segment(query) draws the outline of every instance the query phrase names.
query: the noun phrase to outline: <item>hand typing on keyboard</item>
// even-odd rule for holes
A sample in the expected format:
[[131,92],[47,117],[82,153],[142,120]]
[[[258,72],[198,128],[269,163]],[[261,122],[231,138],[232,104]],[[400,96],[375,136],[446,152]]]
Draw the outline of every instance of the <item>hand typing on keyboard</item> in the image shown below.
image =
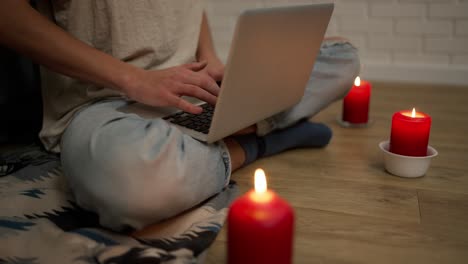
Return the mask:
[[122,89],[127,96],[132,99],[151,106],[165,107],[169,106],[178,108],[189,113],[198,114],[204,110],[200,107],[192,104],[180,97],[185,96],[194,97],[214,105],[219,93],[219,87],[211,76],[203,69],[207,66],[207,62],[197,62],[174,67],[162,70],[151,70],[135,69],[126,86]]
[[[192,114],[185,112],[179,112],[166,117],[164,119],[172,123],[192,129],[202,133],[207,134],[209,131],[210,126],[214,110],[214,107],[211,105],[206,103],[201,105],[204,111],[200,114]],[[252,125],[237,132],[233,135],[242,135],[246,134],[255,133],[257,128],[256,125]]]
[[201,105],[203,110],[201,114],[193,114],[185,112],[179,112],[164,118],[166,120],[172,123],[192,129],[202,133],[207,134],[209,130],[210,125],[213,114],[214,108],[211,104],[206,103]]

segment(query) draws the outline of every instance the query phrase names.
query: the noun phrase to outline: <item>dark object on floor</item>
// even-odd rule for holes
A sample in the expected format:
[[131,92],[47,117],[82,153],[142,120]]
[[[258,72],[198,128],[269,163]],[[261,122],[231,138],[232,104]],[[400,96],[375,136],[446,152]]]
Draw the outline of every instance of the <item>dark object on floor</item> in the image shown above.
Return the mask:
[[0,46],[0,81],[1,85],[0,92],[0,144],[7,143],[30,143],[37,140],[42,121],[42,105],[40,87],[39,67],[30,60],[4,47]]

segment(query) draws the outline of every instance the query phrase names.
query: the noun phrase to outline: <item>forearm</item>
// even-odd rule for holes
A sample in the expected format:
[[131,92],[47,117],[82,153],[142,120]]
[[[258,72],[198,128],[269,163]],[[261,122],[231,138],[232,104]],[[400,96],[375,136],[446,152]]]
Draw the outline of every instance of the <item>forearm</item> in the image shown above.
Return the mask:
[[131,82],[132,72],[138,71],[139,69],[129,64],[123,62],[88,45],[81,41],[76,39],[41,15],[29,5],[27,1],[11,0],[0,0],[0,44],[5,45],[32,58],[36,62],[45,66],[57,72],[102,86],[118,90],[125,92],[126,87],[126,83]]
[[198,45],[197,52],[197,58],[199,61],[203,60],[207,60],[217,56],[215,50],[210,29],[207,18],[206,14],[204,11],[202,19],[200,32]]

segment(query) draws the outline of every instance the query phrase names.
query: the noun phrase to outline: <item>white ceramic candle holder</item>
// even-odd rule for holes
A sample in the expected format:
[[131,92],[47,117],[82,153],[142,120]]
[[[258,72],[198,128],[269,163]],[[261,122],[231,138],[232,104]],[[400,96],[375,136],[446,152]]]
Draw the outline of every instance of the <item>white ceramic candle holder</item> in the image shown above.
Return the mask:
[[338,124],[342,127],[347,128],[365,128],[371,126],[373,123],[373,119],[369,119],[367,123],[351,123],[343,120],[341,116],[338,116],[336,120],[337,120]]
[[432,147],[428,145],[427,156],[418,157],[412,156],[406,156],[393,153],[389,151],[389,141],[384,141],[380,142],[379,146],[383,153],[385,169],[390,173],[397,176],[410,178],[414,178],[424,176],[429,168],[430,164],[432,158],[438,155],[438,152]]

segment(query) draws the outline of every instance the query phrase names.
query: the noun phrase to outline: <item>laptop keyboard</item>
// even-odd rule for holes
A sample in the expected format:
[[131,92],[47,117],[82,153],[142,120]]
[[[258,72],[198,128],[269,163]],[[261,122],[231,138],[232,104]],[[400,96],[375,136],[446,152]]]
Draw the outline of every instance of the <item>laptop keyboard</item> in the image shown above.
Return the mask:
[[193,114],[185,112],[178,112],[169,116],[162,118],[172,123],[189,128],[190,129],[200,132],[204,134],[208,134],[212,119],[214,108],[215,107],[207,103],[200,105],[203,108],[203,112],[200,114]]

